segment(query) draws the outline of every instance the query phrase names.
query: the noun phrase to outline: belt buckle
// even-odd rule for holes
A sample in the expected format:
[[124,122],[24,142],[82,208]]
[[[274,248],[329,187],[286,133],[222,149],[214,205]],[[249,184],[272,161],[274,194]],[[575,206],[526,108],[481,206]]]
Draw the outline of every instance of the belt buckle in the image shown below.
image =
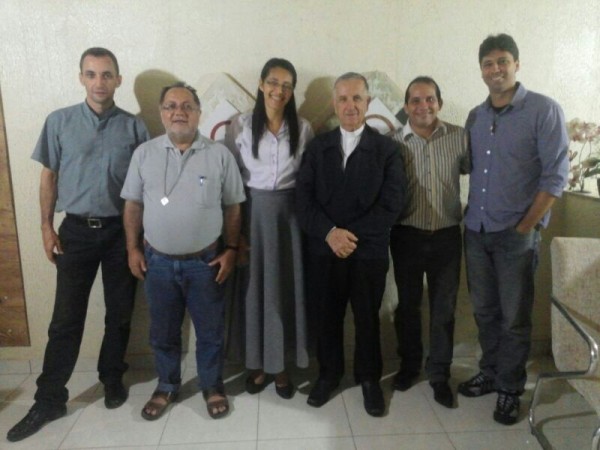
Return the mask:
[[87,218],[87,223],[89,228],[97,229],[102,228],[102,223],[101,219],[95,218]]

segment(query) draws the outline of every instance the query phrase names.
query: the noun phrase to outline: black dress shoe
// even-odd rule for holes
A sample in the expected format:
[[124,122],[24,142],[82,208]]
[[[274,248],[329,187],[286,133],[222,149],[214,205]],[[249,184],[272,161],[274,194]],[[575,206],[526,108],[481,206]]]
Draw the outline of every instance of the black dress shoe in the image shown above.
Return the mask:
[[443,381],[437,382],[429,382],[434,392],[434,398],[436,402],[448,408],[452,408],[454,404],[454,397],[452,391],[447,382]]
[[25,417],[8,431],[7,436],[7,441],[14,442],[20,441],[38,432],[46,423],[57,419],[66,415],[66,406],[63,405],[62,407],[50,409],[36,408],[32,408]]
[[118,382],[116,383],[106,384],[104,387],[105,393],[105,397],[104,402],[106,408],[111,409],[117,408],[124,404],[128,397],[128,392],[122,382]]
[[307,402],[310,406],[316,407],[320,407],[327,403],[329,399],[331,394],[338,386],[340,382],[333,382],[322,379],[318,379],[315,384],[310,393],[308,397]]
[[419,372],[414,372],[401,370],[394,375],[393,384],[393,389],[400,391],[406,391],[412,386],[419,376]]
[[378,381],[363,381],[361,384],[363,393],[365,410],[370,416],[379,417],[383,415],[385,410],[385,405],[382,391]]

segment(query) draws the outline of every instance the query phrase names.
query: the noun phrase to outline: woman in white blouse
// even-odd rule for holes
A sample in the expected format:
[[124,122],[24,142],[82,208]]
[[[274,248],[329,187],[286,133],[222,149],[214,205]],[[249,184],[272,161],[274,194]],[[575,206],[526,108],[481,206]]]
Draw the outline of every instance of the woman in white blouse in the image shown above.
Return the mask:
[[[245,300],[245,363],[250,372],[246,382],[246,390],[250,393],[261,392],[274,376],[276,391],[282,398],[292,398],[295,389],[286,371],[285,361],[292,361],[301,368],[308,367],[307,334],[301,234],[296,218],[294,195],[295,179],[306,144],[313,136],[309,122],[297,116],[294,94],[297,77],[294,66],[286,59],[272,58],[262,68],[254,110],[237,116],[227,130],[225,141],[237,160],[247,192],[248,200],[245,210],[245,242],[249,243],[249,267],[250,275]],[[240,252],[247,250],[248,246],[241,244]]]

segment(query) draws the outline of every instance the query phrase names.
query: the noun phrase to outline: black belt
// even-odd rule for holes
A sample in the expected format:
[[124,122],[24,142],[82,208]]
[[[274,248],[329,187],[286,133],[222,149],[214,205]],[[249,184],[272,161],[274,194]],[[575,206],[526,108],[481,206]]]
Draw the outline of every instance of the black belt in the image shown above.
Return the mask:
[[122,224],[122,216],[96,217],[89,217],[83,216],[67,213],[66,218],[72,221],[82,224],[86,225],[87,227],[96,229],[98,228],[102,228],[110,224],[118,222]]
[[429,236],[441,235],[442,234],[456,232],[457,229],[459,229],[459,225],[452,226],[439,229],[435,230],[427,230],[405,225],[399,225],[398,227],[402,229],[403,231],[420,235]]
[[185,254],[178,254],[174,255],[161,252],[157,250],[153,247],[144,239],[144,245],[148,248],[154,253],[160,256],[165,257],[176,260],[184,260],[197,259],[203,257],[207,253],[214,250],[218,247],[219,243],[219,239],[208,246],[199,251],[191,253]]

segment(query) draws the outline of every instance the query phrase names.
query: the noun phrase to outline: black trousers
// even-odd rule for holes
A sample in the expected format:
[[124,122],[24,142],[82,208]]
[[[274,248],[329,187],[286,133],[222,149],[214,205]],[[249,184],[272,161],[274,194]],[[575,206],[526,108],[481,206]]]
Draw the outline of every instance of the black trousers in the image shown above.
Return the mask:
[[394,322],[398,341],[398,353],[401,358],[401,370],[418,375],[421,369],[423,354],[421,315],[421,305],[423,290],[423,275],[427,277],[430,313],[429,334],[430,341],[429,354],[425,368],[430,381],[444,381],[449,378],[452,359],[456,301],[460,278],[460,266],[462,251],[460,226],[450,227],[428,234],[415,228],[404,226],[394,226],[391,232],[390,246],[393,262],[395,279],[398,291],[398,305],[396,309]]
[[382,365],[379,312],[385,287],[385,281],[389,263],[388,258],[363,260],[354,258],[342,259],[333,256],[323,256],[311,255],[309,267],[309,290],[308,315],[317,336],[317,357],[320,368],[319,377],[331,382],[338,382],[344,374],[344,318],[348,302],[350,302],[354,316],[355,338],[354,365],[354,376],[357,383],[369,380],[380,380],[382,373]]
[[59,228],[59,235],[64,253],[56,258],[57,284],[53,314],[48,333],[49,340],[46,347],[42,374],[37,378],[36,404],[40,407],[55,407],[65,404],[69,398],[66,385],[72,374],[78,357],[85,323],[90,292],[100,264],[102,267],[102,278],[106,311],[104,319],[105,329],[98,362],[99,378],[105,385],[119,381],[128,367],[124,359],[129,336],[136,284],[135,278],[131,275],[128,265],[124,231],[120,217],[110,221],[101,228],[91,228],[83,221],[66,217]]

